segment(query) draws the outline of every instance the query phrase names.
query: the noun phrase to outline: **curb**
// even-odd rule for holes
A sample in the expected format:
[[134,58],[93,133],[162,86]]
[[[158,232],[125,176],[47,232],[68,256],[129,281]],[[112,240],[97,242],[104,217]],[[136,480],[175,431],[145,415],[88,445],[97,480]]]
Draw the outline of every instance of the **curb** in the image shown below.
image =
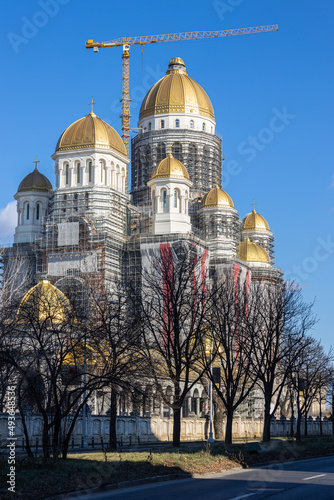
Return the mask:
[[94,488],[67,493],[62,494],[52,497],[45,498],[44,500],[64,500],[68,498],[73,498],[78,496],[91,494],[109,491],[147,484],[163,482],[186,479],[194,477],[189,473],[175,473],[173,474],[168,474],[160,476],[155,476],[133,480],[116,483],[103,483],[99,486]]

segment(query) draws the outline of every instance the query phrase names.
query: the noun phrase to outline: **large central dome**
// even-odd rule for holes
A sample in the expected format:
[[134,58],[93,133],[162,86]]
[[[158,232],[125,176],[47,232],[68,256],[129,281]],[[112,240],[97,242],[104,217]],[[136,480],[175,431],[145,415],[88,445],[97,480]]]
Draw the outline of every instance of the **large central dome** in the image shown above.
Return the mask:
[[143,101],[140,111],[139,120],[153,115],[169,113],[194,113],[194,115],[199,115],[215,120],[214,111],[211,102],[207,94],[199,84],[189,77],[184,63],[181,58],[173,58],[170,62],[166,75],[155,84],[148,92]]

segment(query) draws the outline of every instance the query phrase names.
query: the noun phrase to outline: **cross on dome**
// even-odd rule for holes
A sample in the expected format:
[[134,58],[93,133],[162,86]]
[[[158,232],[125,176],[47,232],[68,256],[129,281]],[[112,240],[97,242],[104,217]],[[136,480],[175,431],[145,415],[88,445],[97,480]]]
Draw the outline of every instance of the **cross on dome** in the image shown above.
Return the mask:
[[252,204],[251,202],[251,204],[253,207],[253,211],[255,211],[255,205],[257,205],[257,203],[255,203],[254,199]]
[[35,165],[35,170],[39,170],[37,168],[37,163],[41,162],[38,160],[37,159],[37,155],[34,162],[33,162]]
[[97,103],[93,101],[93,98],[91,98],[91,101],[87,104],[91,106],[91,114],[94,114],[93,109],[93,105]]

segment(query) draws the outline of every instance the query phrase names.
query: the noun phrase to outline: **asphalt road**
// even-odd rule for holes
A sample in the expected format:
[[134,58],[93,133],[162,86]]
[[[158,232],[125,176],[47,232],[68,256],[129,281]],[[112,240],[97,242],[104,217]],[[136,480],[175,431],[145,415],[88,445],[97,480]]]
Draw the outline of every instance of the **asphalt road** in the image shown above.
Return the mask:
[[77,497],[77,500],[172,500],[237,500],[248,499],[252,500],[272,498],[274,500],[325,500],[334,499],[334,456],[314,459],[244,470],[239,469],[235,471],[181,480],[146,485]]

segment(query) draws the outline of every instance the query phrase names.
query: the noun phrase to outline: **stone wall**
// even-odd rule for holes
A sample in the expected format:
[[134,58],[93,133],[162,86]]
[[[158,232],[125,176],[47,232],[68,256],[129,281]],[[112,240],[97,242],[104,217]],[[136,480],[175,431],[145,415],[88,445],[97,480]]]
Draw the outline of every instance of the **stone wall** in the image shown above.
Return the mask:
[[[173,419],[159,416],[146,417],[130,416],[118,416],[117,421],[117,435],[119,442],[125,445],[134,445],[146,443],[154,443],[160,441],[172,441]],[[189,417],[181,419],[181,441],[197,441],[206,440],[208,436],[208,422],[206,418]],[[102,437],[103,443],[108,442],[109,432],[109,417],[105,415],[98,416],[89,414],[87,418],[87,442],[91,445],[93,437],[95,445],[100,445]],[[247,439],[260,438],[262,434],[263,420],[259,419],[235,417],[233,425],[233,437]],[[42,418],[37,415],[26,416],[28,432],[31,440],[31,445],[35,446],[36,440],[41,443]],[[272,419],[271,428],[272,436],[286,436],[290,431],[290,419]],[[8,414],[0,413],[0,447],[6,446],[8,435]],[[320,435],[320,419],[309,417],[308,422],[308,435]],[[81,446],[82,426],[82,418],[78,418],[73,434],[75,446]],[[24,435],[20,416],[17,414],[15,433],[17,439],[18,447],[22,445]],[[329,436],[332,432],[332,422],[325,418],[322,422],[323,434]],[[304,433],[305,424],[302,420],[301,432]],[[293,426],[296,428],[296,421]]]

